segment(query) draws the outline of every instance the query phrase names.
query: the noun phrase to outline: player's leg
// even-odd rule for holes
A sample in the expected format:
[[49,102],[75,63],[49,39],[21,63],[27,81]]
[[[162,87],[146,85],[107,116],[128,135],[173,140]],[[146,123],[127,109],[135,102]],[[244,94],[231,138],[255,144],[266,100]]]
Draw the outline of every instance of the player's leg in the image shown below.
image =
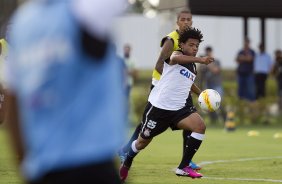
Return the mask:
[[255,81],[254,76],[255,75],[251,74],[247,76],[246,79],[246,86],[242,87],[244,88],[248,88],[246,89],[247,95],[246,93],[247,97],[246,99],[250,101],[254,101],[256,97],[255,88]]
[[132,135],[130,139],[126,145],[121,148],[118,152],[121,162],[121,163],[124,162],[125,158],[126,158],[126,154],[129,150],[132,144],[132,142],[138,138],[140,130],[141,130],[141,122],[135,129],[135,130]]
[[120,168],[120,177],[121,181],[125,181],[128,175],[128,172],[131,167],[133,160],[141,150],[145,148],[151,142],[152,138],[148,139],[144,139],[140,136],[139,135],[138,139],[133,141],[131,146],[123,163]]
[[[184,155],[185,148],[186,146],[186,142],[190,135],[191,135],[192,131],[188,130],[183,130],[182,137],[183,135],[183,154],[181,155]],[[188,98],[186,100],[186,107],[187,105],[190,109],[190,106],[193,106],[193,100],[191,94],[189,94]],[[191,160],[189,164],[190,165],[192,169],[196,170],[200,170],[202,168],[193,162]],[[189,113],[191,113],[190,111],[189,109]]]
[[[138,137],[141,130],[142,123],[141,123],[139,124],[138,124],[130,139],[126,145],[121,148],[118,152],[118,153],[121,163],[123,163],[126,157],[126,154],[129,150],[131,146],[133,141],[136,140],[137,140]],[[154,85],[151,85],[151,91],[154,87]],[[146,111],[147,106],[145,109]],[[129,94],[128,95],[129,97]]]
[[154,137],[160,134],[166,130],[169,126],[169,124],[164,122],[164,120],[166,120],[167,111],[159,109],[154,107],[149,103],[148,103],[143,114],[142,125],[140,133],[138,139],[133,141],[130,148],[128,152],[125,160],[121,166],[120,169],[120,177],[123,182],[127,177],[128,176],[128,172],[132,164],[133,160],[140,150],[144,149],[151,141]]
[[188,176],[194,178],[202,177],[202,175],[201,174],[194,171],[193,170],[187,163],[189,163],[192,159],[196,152],[199,148],[201,144],[204,137],[205,131],[206,128],[204,123],[203,120],[198,113],[192,113],[192,114],[185,118],[180,121],[177,125],[178,128],[186,130],[191,130],[192,132],[190,136],[188,138],[186,142],[185,149],[181,162],[176,171],[176,174],[179,175],[184,176]]
[[[186,145],[187,140],[190,136],[192,132],[193,131],[188,130],[184,130],[182,131],[183,141],[183,151],[182,156],[184,156]],[[202,169],[201,167],[191,160],[189,164],[189,166],[193,169],[197,171]]]
[[[136,128],[129,141],[121,150],[125,156],[130,150],[132,145],[133,140],[134,141],[138,139],[137,138],[139,137],[140,130],[141,132],[142,122],[143,122],[148,120],[148,116],[149,114],[152,110],[153,106],[149,103],[148,103],[145,108],[142,119],[142,121]],[[120,155],[120,152],[119,153]]]
[[237,74],[238,76],[237,75],[238,85],[238,96],[240,99],[244,99],[246,98],[244,86],[246,84],[245,79],[245,77],[239,74]]
[[266,86],[267,74],[261,74],[262,76],[262,82],[261,86],[262,84],[261,89],[261,93],[262,97],[265,97],[266,91],[265,93],[266,89]]

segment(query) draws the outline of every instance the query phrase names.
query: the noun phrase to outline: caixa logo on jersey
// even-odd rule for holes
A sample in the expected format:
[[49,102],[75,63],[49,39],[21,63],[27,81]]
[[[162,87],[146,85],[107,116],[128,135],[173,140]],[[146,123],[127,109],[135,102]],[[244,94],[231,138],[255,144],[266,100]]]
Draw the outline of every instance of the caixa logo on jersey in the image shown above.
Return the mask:
[[188,70],[182,69],[180,70],[180,74],[193,81],[195,80],[195,75]]

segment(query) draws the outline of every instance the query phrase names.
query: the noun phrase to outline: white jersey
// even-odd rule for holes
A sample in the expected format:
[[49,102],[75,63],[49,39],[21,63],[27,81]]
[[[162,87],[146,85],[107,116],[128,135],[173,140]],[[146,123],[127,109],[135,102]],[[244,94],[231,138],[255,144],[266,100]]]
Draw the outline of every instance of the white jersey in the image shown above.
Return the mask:
[[178,64],[170,65],[165,62],[164,64],[163,73],[160,80],[156,86],[152,90],[149,96],[148,100],[153,106],[161,109],[170,110],[178,110],[184,107],[193,83],[196,77],[196,66],[194,63],[182,65]]

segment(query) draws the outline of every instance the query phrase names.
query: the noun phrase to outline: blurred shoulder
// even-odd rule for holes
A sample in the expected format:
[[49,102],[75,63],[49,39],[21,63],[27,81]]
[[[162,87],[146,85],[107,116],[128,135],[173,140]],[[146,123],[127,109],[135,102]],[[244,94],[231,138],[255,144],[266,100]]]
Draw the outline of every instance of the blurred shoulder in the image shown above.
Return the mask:
[[24,4],[17,10],[12,19],[12,23],[16,25],[15,29],[17,28],[30,29],[34,29],[42,27],[47,26],[50,28],[53,25],[58,25],[67,16],[66,14],[69,7],[68,7],[66,2],[65,1],[61,1],[53,2],[48,3],[48,0],[44,1],[38,1],[30,1]]

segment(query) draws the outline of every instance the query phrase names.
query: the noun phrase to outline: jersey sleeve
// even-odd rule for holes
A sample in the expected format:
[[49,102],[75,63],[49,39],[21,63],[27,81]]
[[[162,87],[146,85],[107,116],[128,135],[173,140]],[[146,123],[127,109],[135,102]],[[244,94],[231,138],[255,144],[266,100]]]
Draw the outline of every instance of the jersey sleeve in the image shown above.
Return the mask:
[[163,46],[166,40],[171,40],[174,46],[174,42],[173,38],[172,38],[168,36],[165,37],[161,40],[160,47],[164,47]]

